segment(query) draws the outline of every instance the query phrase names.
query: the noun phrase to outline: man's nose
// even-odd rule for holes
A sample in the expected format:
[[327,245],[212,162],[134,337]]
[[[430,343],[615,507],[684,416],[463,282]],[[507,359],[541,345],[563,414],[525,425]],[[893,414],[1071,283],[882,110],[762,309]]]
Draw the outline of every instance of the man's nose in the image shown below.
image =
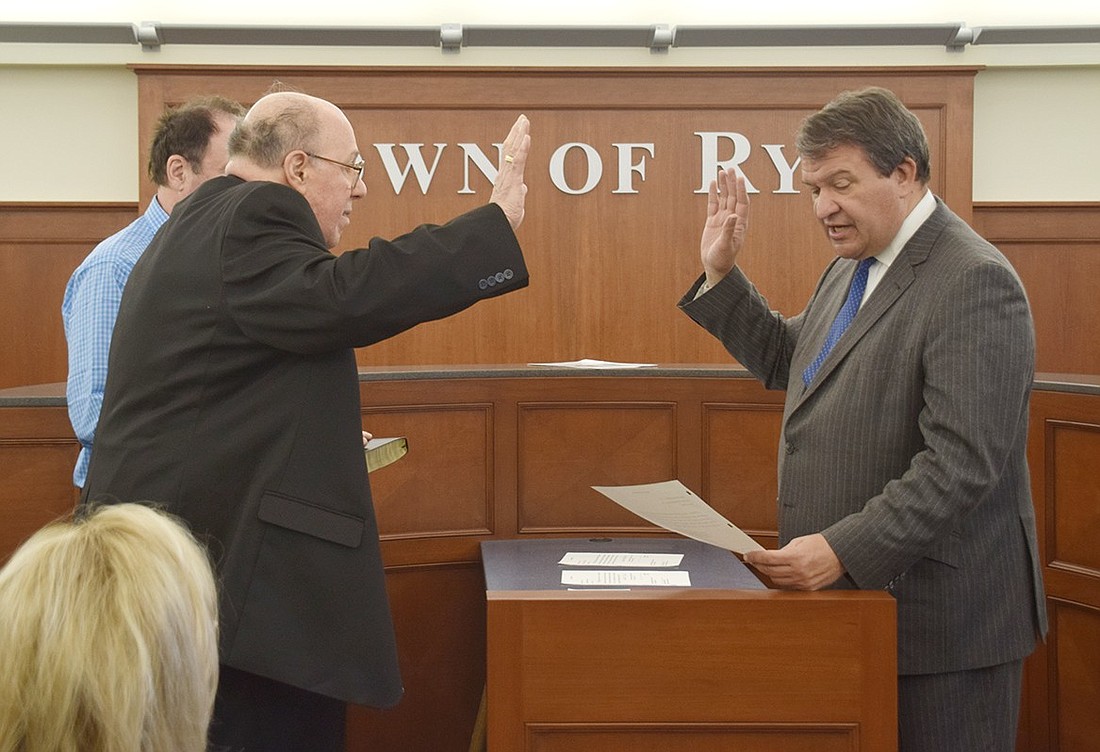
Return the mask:
[[823,220],[835,213],[838,209],[836,203],[823,192],[815,197],[813,202],[814,212],[817,219]]

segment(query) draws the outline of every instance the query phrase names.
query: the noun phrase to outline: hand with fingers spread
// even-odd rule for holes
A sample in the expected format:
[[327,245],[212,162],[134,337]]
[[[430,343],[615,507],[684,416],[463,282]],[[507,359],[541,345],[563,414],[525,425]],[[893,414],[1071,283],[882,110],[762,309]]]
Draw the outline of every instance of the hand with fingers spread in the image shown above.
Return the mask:
[[514,231],[519,227],[524,218],[527,187],[524,181],[524,172],[528,154],[530,149],[529,120],[525,115],[519,115],[503,143],[502,158],[490,200],[500,206]]
[[700,247],[701,258],[708,284],[712,287],[731,270],[743,245],[748,226],[749,212],[749,201],[744,178],[737,174],[735,168],[720,171],[717,179],[711,182],[708,197],[707,216],[702,235]]

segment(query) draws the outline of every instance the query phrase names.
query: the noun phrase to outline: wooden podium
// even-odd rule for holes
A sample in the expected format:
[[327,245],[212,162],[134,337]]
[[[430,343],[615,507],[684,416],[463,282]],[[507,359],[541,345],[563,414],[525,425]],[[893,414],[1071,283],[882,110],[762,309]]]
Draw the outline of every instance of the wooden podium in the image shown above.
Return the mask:
[[[888,752],[896,750],[896,621],[894,600],[884,592],[846,591],[799,593],[766,590],[732,554],[686,539],[571,539],[482,542],[487,588],[487,739],[489,752],[853,752],[857,750]],[[571,590],[560,585],[560,557],[567,551],[684,552],[682,568],[690,572],[692,587],[619,590]]]

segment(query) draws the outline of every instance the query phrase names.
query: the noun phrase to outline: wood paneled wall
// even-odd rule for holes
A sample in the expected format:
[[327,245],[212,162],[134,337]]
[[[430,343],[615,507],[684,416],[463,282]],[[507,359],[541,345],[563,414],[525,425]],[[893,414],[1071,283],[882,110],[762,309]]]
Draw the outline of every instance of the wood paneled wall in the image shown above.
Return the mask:
[[[67,374],[66,347],[59,309],[69,275],[97,242],[133,220],[138,210],[137,204],[0,204],[0,388],[63,381]],[[1100,318],[1100,297],[1095,291],[1100,274],[1100,203],[1048,204],[982,204],[974,206],[974,227],[998,246],[1015,266],[1027,290],[1035,319],[1037,346],[1037,371],[1100,375],[1100,340],[1095,327]],[[455,362],[499,363],[507,346],[525,363],[551,360],[539,334],[519,336],[511,319],[503,319],[510,296],[459,315],[452,324],[437,321],[394,339],[403,341],[400,352],[378,353],[387,343],[359,352],[359,361],[367,365],[416,365]],[[644,344],[653,331],[682,327],[684,317],[674,307],[680,288],[647,301],[651,312],[644,324],[624,316],[612,333],[636,344],[628,350],[643,362],[654,362]],[[568,280],[550,280],[549,309],[537,315],[560,329],[576,321],[565,301],[576,296],[564,287],[586,284],[570,272]],[[686,335],[691,342],[666,363],[729,363],[728,354],[693,333]],[[453,352],[413,338],[423,330],[428,341],[438,339],[428,331],[436,327],[472,327],[463,337],[476,346],[469,352]],[[626,351],[584,344],[568,351],[556,348],[557,359],[612,356]],[[625,289],[629,288],[633,265],[622,270]],[[628,303],[603,301],[622,310]],[[609,281],[601,288],[616,289]],[[524,337],[523,350],[515,351]]]
[[[395,236],[423,222],[442,222],[489,200],[490,182],[473,167],[467,181],[460,144],[476,144],[495,161],[495,148],[519,112],[531,118],[532,150],[527,171],[527,215],[519,234],[531,272],[530,288],[392,338],[360,353],[360,365],[515,363],[569,360],[584,357],[660,363],[726,363],[729,357],[717,342],[675,311],[675,303],[701,271],[697,244],[706,208],[705,186],[703,132],[739,134],[743,170],[755,187],[751,239],[741,263],[779,311],[799,312],[832,253],[795,175],[787,192],[766,146],[794,160],[793,138],[799,122],[841,91],[877,83],[895,90],[919,116],[927,131],[933,154],[933,187],[965,218],[971,215],[973,88],[974,68],[761,69],[264,69],[136,67],[139,85],[139,134],[148,134],[159,112],[196,94],[217,92],[248,103],[264,93],[275,80],[338,103],[355,127],[366,168],[367,197],[358,204],[341,248],[360,247],[374,235]],[[411,173],[398,194],[383,167],[382,152],[374,144],[418,144],[429,168],[440,147],[438,167],[425,194]],[[637,147],[627,155],[631,164],[644,160],[644,172],[630,173],[628,186],[620,186],[618,164],[625,151],[614,144],[649,144],[653,154]],[[554,153],[571,144],[587,144],[566,150],[560,181],[553,180]],[[734,137],[716,139],[718,158],[733,157]],[[394,145],[395,160],[403,170],[409,163],[404,149]],[[600,179],[589,192],[580,192],[601,165]]]
[[1029,456],[1051,630],[1045,646],[1029,660],[1026,719],[1032,732],[1030,750],[1070,751],[1094,749],[1100,736],[1100,721],[1093,709],[1100,703],[1100,641],[1100,572],[1100,486],[1095,469],[1100,452],[1100,397],[1050,392],[1034,392],[1031,401]]
[[[775,545],[775,466],[782,396],[731,370],[727,375],[688,377],[632,375],[418,378],[371,380],[361,383],[363,426],[379,435],[406,435],[410,445],[408,457],[371,475],[407,695],[393,711],[352,707],[348,714],[349,752],[465,752],[485,678],[486,605],[479,550],[481,540],[556,535],[572,537],[650,535],[658,532],[591,489],[590,485],[647,482],[676,477],[767,546]],[[1100,626],[1100,560],[1094,543],[1100,533],[1100,492],[1094,470],[1100,447],[1100,393],[1087,394],[1037,390],[1032,397],[1029,457],[1052,629],[1045,645],[1028,661],[1018,752],[1075,752],[1089,748],[1100,735],[1096,712],[1100,655],[1095,636]],[[71,508],[74,498],[69,480],[77,446],[67,435],[64,406],[0,406],[0,562],[34,529]],[[57,385],[37,391],[58,402],[63,389]]]
[[67,373],[67,350],[60,310],[65,287],[71,273],[96,244],[137,218],[136,204],[82,204],[0,203],[0,387],[5,387],[63,381]]
[[[728,356],[716,341],[675,311],[675,303],[699,272],[697,240],[705,209],[702,131],[741,134],[742,169],[754,185],[752,230],[741,263],[776,309],[791,315],[801,309],[831,252],[810,213],[808,196],[786,192],[768,149],[793,160],[793,136],[799,121],[841,90],[877,83],[892,88],[920,115],[933,149],[933,189],[1002,248],[1020,271],[1036,313],[1040,371],[1100,373],[1100,338],[1083,335],[1100,310],[1091,282],[1100,266],[1100,204],[971,205],[973,68],[730,70],[696,69],[419,69],[309,68],[263,69],[139,66],[139,132],[143,154],[159,112],[196,94],[218,92],[250,103],[277,81],[334,100],[349,114],[367,163],[368,195],[359,204],[341,248],[362,246],[374,235],[395,236],[422,222],[442,222],[489,199],[490,181],[463,159],[461,144],[475,144],[491,158],[517,112],[532,119],[533,150],[528,170],[528,216],[519,233],[533,274],[530,288],[408,332],[358,353],[362,366],[542,362],[586,357],[660,363],[728,363]],[[143,178],[140,204],[1,204],[0,222],[0,387],[64,380],[66,351],[58,307],[68,275],[95,244],[133,219],[153,194]],[[409,166],[402,144],[418,144],[429,168],[441,143],[439,163],[424,194],[411,171],[399,193],[382,167],[389,143],[401,170]],[[628,171],[630,193],[620,193],[618,144],[651,144],[628,153],[632,164],[644,159],[644,170]],[[581,147],[567,148],[557,185],[551,173],[554,152],[582,142],[593,152],[586,158]],[[592,171],[598,159],[602,177],[589,192],[578,194]],[[733,156],[734,141],[717,139],[719,159]],[[789,189],[800,187],[796,171]]]
[[1038,371],[1100,375],[1100,296],[1096,293],[1100,272],[1100,203],[986,203],[975,206],[975,229],[1001,250],[1017,270],[1027,290],[1035,321]]
[[78,494],[72,483],[72,472],[80,447],[73,435],[65,406],[50,407],[12,407],[0,409],[0,565],[32,533],[47,523],[70,512],[78,499]]

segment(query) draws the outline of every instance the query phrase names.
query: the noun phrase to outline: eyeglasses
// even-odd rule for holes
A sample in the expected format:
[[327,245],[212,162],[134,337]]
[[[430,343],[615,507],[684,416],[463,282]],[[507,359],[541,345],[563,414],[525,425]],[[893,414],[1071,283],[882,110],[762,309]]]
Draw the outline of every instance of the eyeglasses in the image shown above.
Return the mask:
[[360,158],[356,163],[347,163],[329,158],[313,153],[306,152],[307,156],[331,163],[349,169],[356,173],[356,179],[353,186],[363,179],[365,168],[365,161]]

